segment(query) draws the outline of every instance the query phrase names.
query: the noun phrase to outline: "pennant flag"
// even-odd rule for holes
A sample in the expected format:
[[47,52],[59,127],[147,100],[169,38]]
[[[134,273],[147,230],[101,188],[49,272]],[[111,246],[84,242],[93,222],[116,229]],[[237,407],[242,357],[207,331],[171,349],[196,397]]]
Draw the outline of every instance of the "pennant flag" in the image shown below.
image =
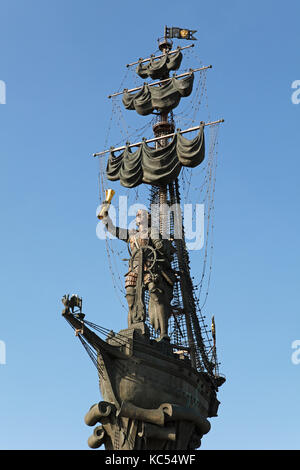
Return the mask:
[[192,35],[197,32],[197,30],[181,29],[183,28],[174,27],[170,27],[172,28],[165,27],[165,37],[168,38],[186,39],[189,40],[198,40]]

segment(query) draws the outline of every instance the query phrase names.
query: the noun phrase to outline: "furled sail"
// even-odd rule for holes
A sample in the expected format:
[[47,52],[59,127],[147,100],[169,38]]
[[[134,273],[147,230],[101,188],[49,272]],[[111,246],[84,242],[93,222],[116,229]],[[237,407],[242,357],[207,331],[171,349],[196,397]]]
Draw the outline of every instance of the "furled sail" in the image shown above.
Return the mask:
[[201,126],[199,132],[195,138],[191,140],[185,138],[178,131],[174,136],[171,142],[165,147],[156,149],[152,148],[145,142],[139,147],[137,151],[132,152],[128,146],[119,156],[115,157],[112,151],[108,160],[106,172],[108,180],[113,181],[120,180],[121,185],[130,188],[136,187],[142,183],[157,185],[165,185],[177,178],[183,166],[192,168],[198,166],[204,160],[205,152],[204,126]]
[[178,51],[171,55],[167,53],[162,56],[159,60],[155,60],[152,58],[150,58],[150,62],[146,65],[139,63],[136,69],[136,73],[143,79],[150,77],[153,79],[162,79],[168,76],[170,71],[176,70],[180,67],[182,59],[182,54],[179,48]]
[[171,78],[167,83],[156,87],[151,87],[147,84],[144,84],[143,89],[134,94],[124,92],[122,101],[126,109],[131,110],[136,110],[138,114],[143,115],[151,114],[155,109],[164,113],[168,112],[177,107],[180,101],[181,97],[186,97],[190,95],[192,91],[194,78],[194,74],[193,73],[182,79]]

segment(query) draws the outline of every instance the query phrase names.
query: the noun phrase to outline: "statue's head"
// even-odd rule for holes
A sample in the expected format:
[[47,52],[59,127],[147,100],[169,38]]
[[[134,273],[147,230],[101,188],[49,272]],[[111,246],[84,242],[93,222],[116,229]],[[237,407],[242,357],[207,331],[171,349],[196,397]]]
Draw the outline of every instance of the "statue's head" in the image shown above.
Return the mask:
[[136,214],[136,226],[143,229],[148,228],[151,226],[151,217],[147,210],[141,209],[139,209]]

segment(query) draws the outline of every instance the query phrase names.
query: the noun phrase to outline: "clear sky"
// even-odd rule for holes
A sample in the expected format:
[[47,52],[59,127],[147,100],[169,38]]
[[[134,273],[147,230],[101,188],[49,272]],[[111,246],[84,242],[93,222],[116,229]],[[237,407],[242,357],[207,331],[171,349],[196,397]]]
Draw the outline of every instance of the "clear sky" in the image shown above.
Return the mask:
[[218,418],[211,419],[212,430],[203,440],[202,449],[299,449],[299,419],[300,366],[292,363],[292,342],[300,338],[299,317],[299,132],[300,106],[292,103],[292,82],[300,80],[299,59],[299,22],[300,6],[298,1],[251,0],[161,2],[78,0],[0,0],[0,79],[6,83],[6,104],[0,104],[0,196],[1,234],[0,256],[1,306],[0,339],[6,346],[6,364],[0,366],[0,449],[84,449],[91,430],[83,422],[84,415],[92,404],[100,400],[96,370],[61,315],[61,296],[75,292],[84,297],[84,311],[91,321],[116,330],[126,327],[126,319],[115,296],[107,263],[104,243],[97,238],[95,211],[98,201],[98,166],[91,153],[102,150],[110,112],[110,103],[106,96],[118,88],[127,63],[156,49],[156,38],[162,35],[165,24],[198,30],[197,51],[204,63],[215,66],[208,76],[208,91],[213,116],[227,119],[220,132],[220,155],[217,180],[214,259],[209,308],[216,318],[221,369],[228,379],[218,395],[221,402]]

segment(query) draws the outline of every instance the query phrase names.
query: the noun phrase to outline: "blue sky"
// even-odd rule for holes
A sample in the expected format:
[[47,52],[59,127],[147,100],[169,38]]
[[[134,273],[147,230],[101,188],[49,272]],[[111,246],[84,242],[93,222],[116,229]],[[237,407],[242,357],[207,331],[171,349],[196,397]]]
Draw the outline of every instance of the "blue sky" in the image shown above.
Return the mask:
[[154,0],[147,7],[140,2],[61,0],[2,0],[0,6],[0,79],[6,82],[7,91],[6,104],[0,107],[1,313],[0,340],[6,343],[7,363],[0,366],[0,449],[85,449],[90,430],[82,419],[91,405],[99,400],[96,370],[61,316],[61,297],[67,292],[78,292],[84,299],[84,311],[92,321],[116,330],[126,327],[126,319],[115,296],[107,263],[104,243],[97,239],[95,211],[98,201],[98,164],[90,155],[103,147],[111,105],[105,96],[118,89],[126,63],[153,52],[165,25],[197,29],[197,52],[203,62],[215,66],[207,77],[211,115],[227,119],[221,130],[216,199],[215,240],[213,274],[208,309],[216,317],[221,370],[228,379],[218,395],[221,402],[219,417],[211,420],[212,430],[203,440],[202,449],[299,449],[299,401],[300,367],[291,363],[292,341],[300,339],[299,320],[299,131],[300,105],[291,104],[291,83],[299,78],[299,2],[292,0],[283,3],[272,0],[189,2],[173,1],[172,5]]

